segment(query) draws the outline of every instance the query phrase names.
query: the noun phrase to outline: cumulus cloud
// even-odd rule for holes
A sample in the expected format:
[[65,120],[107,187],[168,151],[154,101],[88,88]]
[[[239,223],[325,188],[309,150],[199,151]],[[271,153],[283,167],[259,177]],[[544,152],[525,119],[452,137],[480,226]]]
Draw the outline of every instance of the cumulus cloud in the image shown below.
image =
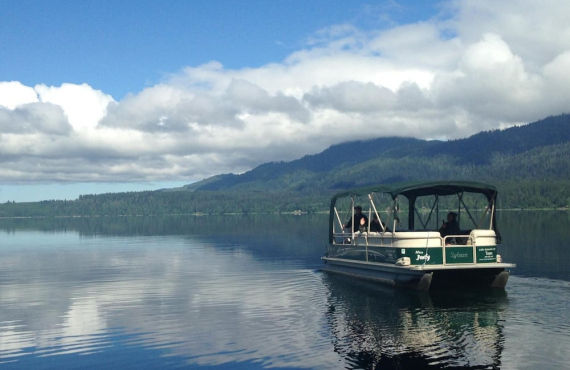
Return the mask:
[[345,112],[371,112],[390,109],[395,105],[396,100],[396,96],[394,92],[388,88],[376,85],[370,82],[366,83],[353,81],[345,81],[330,87],[315,88],[304,96],[304,100],[312,106],[316,108],[329,108]]
[[30,103],[37,102],[38,98],[37,94],[33,88],[26,86],[19,82],[15,81],[8,81],[4,82],[0,82],[0,105],[8,109],[13,109],[20,105]]
[[69,133],[71,129],[63,110],[60,106],[49,103],[45,104],[39,103],[27,103],[19,106],[12,110],[0,107],[0,129],[2,133],[22,134],[27,133],[40,133],[62,135]]
[[41,102],[50,103],[58,105],[63,109],[70,123],[76,131],[80,131],[95,127],[100,119],[105,116],[108,104],[114,101],[112,97],[85,84],[78,85],[74,84],[65,83],[58,87],[41,85],[37,85],[34,89],[37,93]]
[[254,68],[230,69],[215,61],[203,65],[187,67],[156,85],[129,95],[120,101],[85,84],[74,84],[25,86],[19,82],[0,82],[0,181],[46,180],[65,181],[100,181],[193,180],[223,172],[240,172],[267,161],[292,159],[342,141],[381,136],[410,136],[422,138],[454,138],[466,136],[482,130],[502,127],[567,112],[570,105],[570,2],[549,0],[546,4],[528,0],[513,1],[467,0],[444,3],[441,14],[435,18],[376,31],[363,31],[353,24],[333,25],[309,37],[305,47],[292,53],[284,60]]
[[434,83],[433,90],[437,95],[437,103],[443,108],[452,105],[461,108],[467,112],[499,121],[523,121],[533,113],[526,111],[526,107],[537,108],[533,102],[542,101],[541,77],[528,72],[520,56],[514,54],[506,43],[496,34],[484,34],[481,40],[468,46],[463,53],[456,69],[450,73],[440,74]]
[[562,0],[544,0],[539,3],[531,0],[506,1],[508,0],[491,1],[467,0],[463,1],[455,1],[448,3],[453,15],[448,24],[465,45],[477,42],[481,39],[481,34],[490,33],[499,35],[509,46],[514,53],[523,59],[526,67],[533,72],[541,71],[543,65],[548,63],[570,47],[570,27],[568,21],[568,17],[570,13],[570,2]]

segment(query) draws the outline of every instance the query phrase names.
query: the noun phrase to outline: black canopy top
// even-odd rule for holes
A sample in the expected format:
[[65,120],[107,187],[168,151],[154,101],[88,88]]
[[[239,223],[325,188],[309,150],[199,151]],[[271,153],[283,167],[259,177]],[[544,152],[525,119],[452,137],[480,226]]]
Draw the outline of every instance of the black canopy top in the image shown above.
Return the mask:
[[332,206],[338,198],[365,195],[372,193],[383,193],[390,194],[393,199],[400,195],[405,195],[409,200],[420,196],[433,195],[439,195],[444,196],[464,192],[479,193],[483,194],[490,200],[496,197],[497,189],[492,185],[479,182],[467,181],[435,181],[431,182],[420,182],[401,184],[393,186],[389,186],[383,185],[359,188],[335,194],[330,202]]

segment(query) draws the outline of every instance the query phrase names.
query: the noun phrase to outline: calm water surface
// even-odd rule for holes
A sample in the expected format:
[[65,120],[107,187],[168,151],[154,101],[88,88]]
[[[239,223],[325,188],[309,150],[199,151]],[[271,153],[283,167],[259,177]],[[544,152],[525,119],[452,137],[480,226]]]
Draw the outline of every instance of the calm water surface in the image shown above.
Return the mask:
[[567,368],[570,361],[570,252],[570,217],[568,212],[504,212],[498,215],[504,242],[501,252],[506,261],[517,263],[505,292],[438,293],[422,294],[385,288],[319,272],[320,259],[327,242],[327,216],[261,216],[45,219],[29,220],[0,219],[0,368],[229,368],[440,368],[455,367],[532,369]]

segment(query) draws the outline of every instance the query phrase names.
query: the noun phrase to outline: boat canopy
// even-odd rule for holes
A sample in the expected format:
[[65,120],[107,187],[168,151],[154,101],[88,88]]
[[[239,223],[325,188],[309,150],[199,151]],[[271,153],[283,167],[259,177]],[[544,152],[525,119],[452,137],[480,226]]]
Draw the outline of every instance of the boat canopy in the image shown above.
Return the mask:
[[485,195],[489,201],[495,199],[497,194],[497,189],[492,185],[479,182],[467,181],[435,181],[431,182],[419,182],[400,184],[393,186],[382,185],[358,188],[338,193],[334,195],[331,201],[332,208],[338,198],[366,195],[372,193],[385,193],[390,195],[393,199],[400,195],[404,195],[409,199],[413,199],[420,196],[433,195],[437,195],[442,196],[455,194],[463,192],[480,193]]

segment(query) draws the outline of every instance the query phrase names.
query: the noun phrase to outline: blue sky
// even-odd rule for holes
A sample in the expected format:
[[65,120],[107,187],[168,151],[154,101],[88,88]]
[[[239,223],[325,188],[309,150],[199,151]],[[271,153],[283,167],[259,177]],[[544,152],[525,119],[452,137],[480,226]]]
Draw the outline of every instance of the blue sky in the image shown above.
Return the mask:
[[0,0],[0,202],[10,200],[73,199],[84,193],[151,189],[182,185],[221,173],[240,173],[267,161],[291,160],[343,141],[385,136],[408,136],[429,139],[462,138],[482,130],[506,127],[569,111],[570,101],[570,1],[548,0],[540,3],[531,0],[391,1],[26,1]]
[[257,67],[268,63],[280,61],[292,52],[301,48],[316,31],[337,24],[350,23],[365,29],[385,29],[399,23],[406,23],[429,18],[435,14],[436,3],[421,1],[382,1],[378,2],[326,0],[310,1],[113,1],[16,1],[2,0],[3,10],[0,14],[0,43],[2,47],[0,62],[0,81],[16,80],[28,85],[38,84],[59,85],[63,82],[86,83],[109,94],[118,99],[159,82],[167,75],[178,71],[185,66],[196,66],[216,59],[228,68]]

